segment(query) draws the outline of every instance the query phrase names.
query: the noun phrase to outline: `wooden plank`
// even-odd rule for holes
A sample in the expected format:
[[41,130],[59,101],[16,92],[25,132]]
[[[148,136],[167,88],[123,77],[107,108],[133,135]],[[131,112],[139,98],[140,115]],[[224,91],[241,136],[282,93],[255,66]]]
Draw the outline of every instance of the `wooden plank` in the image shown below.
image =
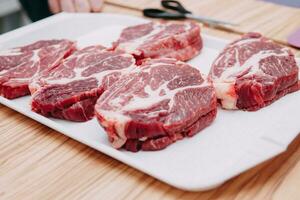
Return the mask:
[[[299,185],[300,173],[300,136],[296,139],[286,152],[244,173],[215,189],[205,192],[187,192],[176,189],[119,162],[42,125],[10,109],[0,105],[0,199],[83,199],[167,199],[229,199],[287,199],[299,199],[300,195]],[[240,4],[236,7],[244,11],[250,1],[245,1],[245,5],[236,3],[240,1],[230,1],[213,0],[214,5],[208,1],[201,1],[202,9],[207,9],[206,13],[211,15],[218,14],[227,4]],[[103,8],[105,12],[115,12],[142,16],[139,11],[107,5]],[[203,32],[232,40],[240,36],[207,28],[203,28]],[[287,34],[283,24],[287,24],[294,19],[288,19],[280,24],[274,24],[284,29],[277,33],[268,31],[268,25],[265,31],[275,36]],[[244,19],[253,17],[260,21],[259,12],[252,6],[257,16],[246,13]],[[148,3],[154,5],[155,1],[136,0],[136,5],[142,6]],[[262,10],[272,12],[273,7],[268,4],[269,10],[263,6]],[[229,14],[235,10],[228,8],[225,13]],[[259,25],[260,29],[265,30],[263,25]]]

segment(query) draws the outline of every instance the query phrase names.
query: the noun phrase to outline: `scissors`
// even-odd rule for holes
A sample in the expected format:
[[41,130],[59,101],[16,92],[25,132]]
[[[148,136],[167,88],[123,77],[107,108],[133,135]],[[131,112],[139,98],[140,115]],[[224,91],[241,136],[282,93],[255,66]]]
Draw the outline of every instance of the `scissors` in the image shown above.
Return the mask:
[[171,19],[175,20],[182,19],[193,19],[201,22],[210,26],[219,26],[228,25],[233,26],[237,25],[229,22],[217,20],[210,18],[202,16],[197,16],[192,14],[192,12],[184,8],[184,6],[179,2],[175,0],[162,0],[161,3],[162,7],[176,12],[170,12],[166,10],[164,10],[153,8],[148,8],[143,10],[143,15],[149,17],[154,18]]

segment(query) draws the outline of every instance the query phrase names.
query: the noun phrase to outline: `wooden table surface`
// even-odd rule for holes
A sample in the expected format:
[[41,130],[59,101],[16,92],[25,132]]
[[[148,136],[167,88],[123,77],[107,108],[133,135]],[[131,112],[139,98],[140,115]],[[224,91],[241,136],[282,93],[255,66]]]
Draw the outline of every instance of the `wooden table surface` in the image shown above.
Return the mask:
[[[300,136],[292,143],[286,152],[230,180],[221,186],[206,192],[187,192],[174,188],[128,166],[44,126],[0,104],[0,199],[84,199],[199,199],[285,199],[300,199]],[[300,10],[271,4],[260,1],[245,0],[241,1],[235,0],[204,0],[200,1],[194,0],[180,1],[196,13],[226,20],[240,24],[239,30],[243,32],[252,31],[258,31],[281,42],[286,42],[286,36],[294,29],[300,26]],[[137,11],[146,6],[159,7],[159,0],[132,0],[128,1],[118,0],[109,0],[102,11],[131,14],[140,16],[141,12]],[[236,39],[239,35],[203,27],[203,32],[229,39]],[[300,55],[299,51],[294,50],[296,54]],[[124,8],[128,6],[135,9]]]

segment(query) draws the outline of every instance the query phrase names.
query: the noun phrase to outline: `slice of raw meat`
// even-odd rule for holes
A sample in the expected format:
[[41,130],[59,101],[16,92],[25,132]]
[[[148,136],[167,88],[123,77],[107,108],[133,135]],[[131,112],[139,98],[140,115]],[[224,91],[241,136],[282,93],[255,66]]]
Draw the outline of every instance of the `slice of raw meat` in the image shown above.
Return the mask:
[[127,73],[136,67],[135,64],[135,60],[132,55],[117,51],[109,51],[101,46],[91,46],[78,51],[73,54],[66,59],[57,67],[47,72],[43,73],[43,76],[38,79],[35,79],[30,85],[30,87],[33,92],[31,106],[32,106],[32,110],[45,116],[76,121],[86,121],[90,119],[94,116],[94,106],[96,101],[103,91],[118,79],[122,74]]
[[247,33],[242,38],[231,43],[223,50],[213,63],[210,73],[210,77],[212,78],[216,91],[217,96],[223,108],[228,109],[240,109],[254,111],[268,105],[286,94],[299,89],[298,82],[298,68],[293,53],[287,48],[279,45],[263,37],[257,33]]
[[137,59],[146,58],[157,58],[164,57],[175,58],[179,60],[185,61],[190,59],[196,56],[200,51],[202,47],[202,40],[200,36],[200,28],[197,24],[190,22],[179,23],[171,22],[152,22],[149,23],[128,27],[123,30],[118,41],[113,43],[113,48],[123,50],[129,53],[134,55]]
[[75,48],[75,43],[71,41],[67,40],[42,40],[26,46],[11,49],[0,52],[0,91],[1,95],[7,98],[11,99],[23,96],[30,94],[28,86],[30,80],[34,77],[38,76],[45,70],[47,70],[57,66],[62,60],[64,58],[70,54]]
[[168,58],[150,59],[144,62],[139,68],[124,76],[103,93],[97,102],[95,108],[95,112],[99,122],[106,130],[110,141],[115,148],[124,148],[130,151],[147,150],[159,150],[164,148],[177,140],[181,139],[186,136],[191,137],[210,124],[214,119],[216,115],[216,100],[215,91],[211,82],[201,76],[200,72],[196,69],[183,62]]

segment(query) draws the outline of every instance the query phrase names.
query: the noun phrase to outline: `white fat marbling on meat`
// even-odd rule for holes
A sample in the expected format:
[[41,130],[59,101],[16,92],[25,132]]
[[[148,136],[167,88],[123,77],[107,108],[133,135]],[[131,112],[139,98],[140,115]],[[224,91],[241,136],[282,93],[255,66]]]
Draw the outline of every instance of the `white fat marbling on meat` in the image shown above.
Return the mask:
[[[122,55],[117,55],[108,57],[102,60],[99,60],[99,62],[93,63],[84,67],[77,67],[72,70],[75,74],[75,76],[70,77],[57,78],[52,78],[51,76],[42,80],[47,84],[67,84],[71,82],[76,81],[85,80],[89,78],[95,78],[98,82],[98,84],[101,84],[104,77],[112,73],[117,72],[123,74],[121,75],[126,74],[130,72],[136,68],[134,58],[133,58],[127,54],[120,54]],[[132,62],[131,66],[121,69],[116,69],[103,71],[96,73],[94,73],[89,76],[82,76],[82,72],[83,72],[89,68],[90,68],[101,63],[103,64],[106,61],[116,57],[128,57],[132,58],[131,62]],[[62,72],[58,71],[56,72],[59,74]],[[55,74],[51,74],[54,76],[55,77]],[[79,56],[77,57],[81,57],[83,56]]]
[[104,127],[108,127],[110,125],[105,122],[113,123],[117,133],[113,136],[111,136],[113,140],[112,141],[112,146],[115,148],[119,148],[123,146],[126,142],[127,138],[125,135],[125,127],[128,121],[129,122],[131,120],[129,117],[124,115],[117,112],[105,110],[99,110],[102,115],[104,118],[105,119],[103,123],[102,121],[102,124]]
[[[212,75],[213,80],[216,91],[217,98],[221,100],[222,106],[226,109],[237,109],[236,105],[237,101],[237,96],[234,92],[234,87],[237,76],[248,70],[250,71],[244,76],[250,76],[256,74],[265,74],[260,68],[259,62],[263,59],[267,58],[271,56],[288,56],[289,54],[287,48],[282,48],[279,53],[273,50],[268,50],[260,51],[249,58],[242,64],[240,63],[239,58],[239,51],[237,48],[234,49],[235,61],[234,66],[226,68],[223,72],[219,78],[213,74]],[[222,56],[221,56],[215,61],[215,65],[220,65],[220,61],[223,59],[223,65],[227,64],[232,53],[228,51]],[[242,40],[234,44],[230,46],[232,47],[239,45],[248,45],[248,44],[260,40],[257,38],[249,38],[251,39]]]
[[[115,148],[119,148],[123,146],[126,142],[125,129],[126,123],[132,119],[125,114],[128,112],[137,110],[141,110],[149,108],[160,102],[165,100],[169,100],[168,105],[170,111],[173,108],[175,101],[174,99],[176,94],[182,91],[210,86],[210,82],[209,84],[206,78],[203,83],[196,85],[192,85],[178,88],[171,90],[167,86],[170,82],[179,77],[174,77],[172,80],[166,81],[160,85],[157,89],[153,90],[150,85],[145,85],[144,92],[148,95],[145,97],[141,97],[136,95],[132,93],[126,93],[126,95],[133,97],[124,105],[122,96],[113,99],[108,102],[110,106],[115,110],[109,111],[101,109],[97,109],[98,112],[102,114],[100,115],[105,118],[105,121],[109,121],[114,123],[117,131],[118,136],[114,138],[113,145]],[[163,111],[161,110],[147,113],[147,115],[155,117]],[[162,63],[156,63],[151,65],[151,69],[156,66],[162,66]],[[150,73],[147,68],[141,71]],[[168,110],[165,111],[168,112]]]
[[136,54],[138,55],[141,52],[137,51],[137,49],[138,47],[145,43],[149,40],[153,38],[151,37],[164,30],[161,27],[161,25],[155,23],[153,26],[153,30],[149,33],[141,37],[131,40],[127,42],[121,43],[118,45],[117,49],[121,49],[124,50],[129,53]]
[[[30,67],[29,66],[30,63],[31,67],[33,67],[37,64],[36,63],[40,61],[40,59],[39,54],[40,50],[33,50],[32,53],[31,57],[28,60],[26,56],[25,59],[25,60],[21,62],[17,65],[12,68],[18,68],[16,67],[21,66],[25,64],[26,62],[26,67]],[[16,80],[24,81],[25,79],[28,80],[29,80],[33,77],[25,78],[15,78],[11,77],[10,80],[13,80],[18,81]],[[6,74],[6,73],[11,70],[9,69],[6,70],[2,70],[0,73],[0,75]],[[23,71],[18,72],[21,73],[23,73]],[[15,55],[13,54],[15,53],[11,54],[9,55]],[[22,53],[20,52],[21,55]],[[15,54],[18,55],[19,55],[19,54]],[[1,54],[0,56],[2,56]]]
[[214,86],[216,89],[216,94],[217,98],[221,100],[222,106],[223,107],[226,109],[237,109],[236,105],[237,101],[237,97],[235,93],[234,94],[234,89],[235,81],[229,81],[227,82],[223,81],[219,82],[219,80],[215,80],[214,82]]
[[40,50],[33,50],[32,52],[33,54],[30,59],[30,61],[32,61],[34,63],[41,61],[40,60],[39,54]]
[[139,138],[139,141],[145,141],[149,138],[145,136],[146,137]]
[[190,23],[185,23],[184,26],[185,31],[189,31],[192,27],[192,24]]
[[[154,36],[159,33],[164,31],[167,25],[163,24],[154,23],[153,28],[153,30],[149,33],[141,37],[131,40],[127,42],[120,43],[117,48],[117,49],[121,49],[126,51],[127,52],[132,54],[139,55],[141,52],[137,50],[138,48],[139,47],[144,44],[151,40],[153,37]],[[191,23],[185,23],[184,26],[185,31],[188,31],[190,28],[191,30]],[[186,42],[184,37],[182,41]]]
[[0,76],[6,73],[7,72],[9,71],[5,69],[5,70],[0,71]]
[[18,49],[9,49],[7,50],[1,50],[0,52],[0,56],[15,56],[20,55],[24,52],[22,52]]
[[250,68],[250,71],[246,74],[249,75],[257,74],[257,72],[262,72],[261,68],[260,70],[259,62],[263,59],[267,58],[271,56],[289,56],[288,51],[282,51],[281,53],[277,53],[272,50],[261,51],[256,54],[252,55],[249,59],[245,60],[247,61],[241,65],[238,59],[238,55],[239,53],[237,49],[235,49],[236,61],[234,65],[234,66],[227,68],[222,74],[220,78],[222,80],[235,79],[235,76],[241,73]]
[[[148,95],[146,98],[135,96],[129,101],[129,103],[122,107],[122,111],[124,112],[137,110],[149,108],[155,104],[162,101],[166,100],[170,100],[168,104],[170,109],[173,107],[174,103],[174,98],[176,94],[184,90],[189,89],[193,89],[203,87],[208,85],[199,85],[182,87],[171,90],[167,87],[169,81],[167,81],[161,85],[160,86],[160,87],[155,90],[151,89],[150,85],[145,86],[145,91]],[[160,95],[161,91],[165,93],[165,95]]]

